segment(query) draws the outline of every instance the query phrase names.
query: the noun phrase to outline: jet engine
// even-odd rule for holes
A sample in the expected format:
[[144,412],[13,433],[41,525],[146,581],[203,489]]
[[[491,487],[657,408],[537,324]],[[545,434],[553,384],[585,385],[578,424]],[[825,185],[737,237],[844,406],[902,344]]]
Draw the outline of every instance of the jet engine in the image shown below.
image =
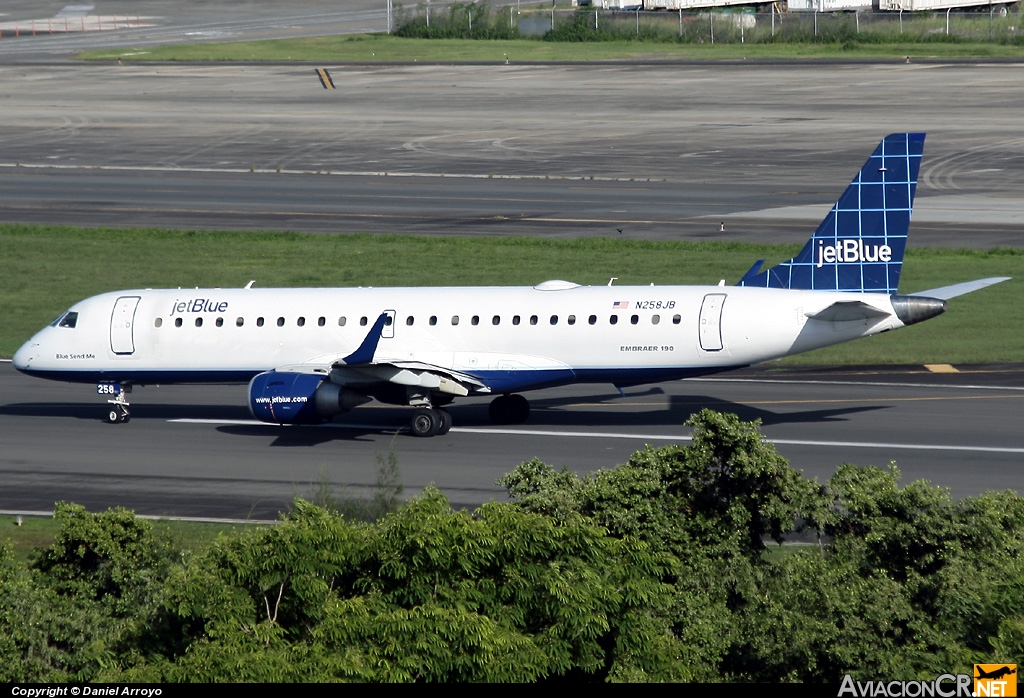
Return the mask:
[[335,415],[370,401],[370,397],[344,389],[321,375],[286,371],[269,371],[257,375],[250,382],[248,390],[248,405],[253,417],[264,422],[280,424],[310,424],[326,421]]

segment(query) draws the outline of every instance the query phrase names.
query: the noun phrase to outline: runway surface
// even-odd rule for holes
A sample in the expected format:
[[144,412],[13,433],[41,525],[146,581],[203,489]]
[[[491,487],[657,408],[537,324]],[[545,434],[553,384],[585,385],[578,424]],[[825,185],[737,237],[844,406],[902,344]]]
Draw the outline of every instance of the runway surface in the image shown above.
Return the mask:
[[1024,227],[1024,139],[1019,134],[1019,115],[1024,112],[1024,73],[1018,66],[955,64],[479,66],[331,66],[337,90],[323,90],[311,65],[60,65],[0,65],[5,120],[0,136],[0,218],[9,221],[131,226],[480,235],[613,236],[653,239],[715,239],[797,243],[807,237],[883,135],[904,129],[928,131],[911,244],[978,247],[1021,246]]
[[748,370],[717,379],[685,381],[627,390],[624,396],[605,386],[581,386],[532,393],[533,414],[526,425],[496,429],[487,422],[485,400],[466,400],[450,408],[456,425],[446,437],[419,439],[395,431],[410,416],[407,409],[369,406],[344,415],[343,422],[320,427],[280,427],[252,422],[245,407],[245,386],[138,387],[133,394],[132,422],[114,426],[102,422],[106,404],[87,386],[68,386],[22,377],[8,363],[0,366],[0,511],[49,511],[56,500],[72,500],[96,509],[121,504],[144,514],[236,518],[272,519],[296,496],[314,497],[323,485],[337,497],[370,495],[378,473],[378,457],[395,450],[407,496],[432,483],[440,487],[456,506],[472,506],[505,495],[494,481],[531,456],[582,473],[615,466],[643,447],[685,442],[690,433],[682,422],[704,406],[763,421],[763,433],[803,474],[825,481],[842,462],[884,466],[896,460],[906,482],[922,478],[948,488],[957,497],[1024,486],[1024,443],[1018,416],[1024,404],[1024,368],[1000,367],[935,375],[922,368],[789,371]]

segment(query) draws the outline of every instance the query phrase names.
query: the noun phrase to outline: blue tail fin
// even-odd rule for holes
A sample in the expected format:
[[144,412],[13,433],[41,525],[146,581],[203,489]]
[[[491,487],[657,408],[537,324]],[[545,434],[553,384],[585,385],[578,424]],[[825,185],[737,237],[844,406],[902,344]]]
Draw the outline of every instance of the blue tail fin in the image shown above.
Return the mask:
[[753,269],[736,285],[793,289],[897,293],[925,137],[924,133],[902,133],[885,137],[799,254],[793,258],[759,274]]

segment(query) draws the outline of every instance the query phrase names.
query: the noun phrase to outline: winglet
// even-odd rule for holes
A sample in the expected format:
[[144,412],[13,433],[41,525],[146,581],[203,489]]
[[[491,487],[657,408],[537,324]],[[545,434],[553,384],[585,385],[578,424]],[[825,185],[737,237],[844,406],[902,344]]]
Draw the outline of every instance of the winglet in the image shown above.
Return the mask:
[[361,364],[367,364],[372,362],[379,340],[381,336],[388,317],[387,313],[382,313],[377,319],[367,335],[359,347],[352,353],[341,360],[345,365]]

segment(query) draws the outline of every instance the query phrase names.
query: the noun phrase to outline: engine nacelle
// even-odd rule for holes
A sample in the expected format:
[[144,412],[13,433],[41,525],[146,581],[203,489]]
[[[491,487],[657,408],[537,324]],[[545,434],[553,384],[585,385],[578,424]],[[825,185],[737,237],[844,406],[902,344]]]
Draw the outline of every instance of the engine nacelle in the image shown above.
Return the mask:
[[323,422],[338,414],[370,401],[369,397],[345,390],[322,375],[283,371],[269,371],[257,375],[250,381],[248,399],[249,408],[253,417],[264,422],[280,424],[307,424]]

